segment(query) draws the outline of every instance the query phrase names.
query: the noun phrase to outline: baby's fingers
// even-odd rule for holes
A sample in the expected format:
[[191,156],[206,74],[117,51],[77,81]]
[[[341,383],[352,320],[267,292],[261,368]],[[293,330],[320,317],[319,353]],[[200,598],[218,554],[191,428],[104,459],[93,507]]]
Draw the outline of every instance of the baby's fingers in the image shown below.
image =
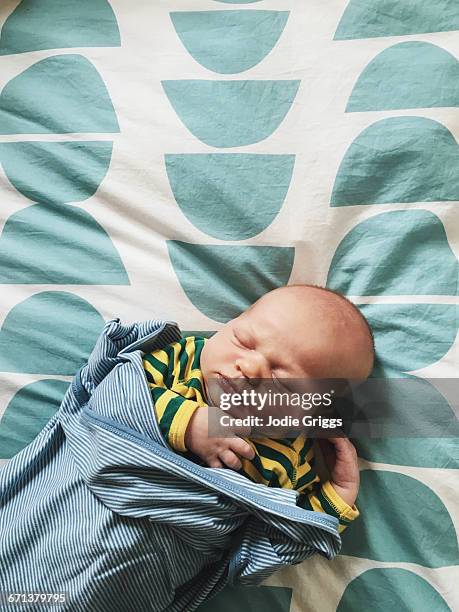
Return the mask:
[[223,465],[221,461],[217,458],[214,458],[207,461],[209,467],[214,468],[223,468]]
[[235,470],[239,470],[242,466],[241,462],[237,456],[231,450],[227,449],[223,451],[219,454],[220,460],[228,467]]
[[230,449],[238,455],[251,460],[255,457],[255,452],[252,447],[249,443],[240,438],[234,438],[230,440]]
[[328,438],[328,440],[334,447],[334,451],[336,455],[337,460],[344,461],[352,463],[357,463],[357,453],[355,448],[351,441],[347,438],[338,437],[334,438]]

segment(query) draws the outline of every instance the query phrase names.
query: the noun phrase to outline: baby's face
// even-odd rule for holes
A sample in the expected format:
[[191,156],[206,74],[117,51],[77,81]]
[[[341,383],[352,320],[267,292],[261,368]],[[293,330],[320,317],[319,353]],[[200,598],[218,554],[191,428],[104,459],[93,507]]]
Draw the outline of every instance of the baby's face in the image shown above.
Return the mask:
[[229,322],[205,343],[201,356],[201,371],[208,391],[210,379],[231,378],[281,379],[285,378],[308,379],[365,379],[371,370],[372,360],[346,317],[335,316],[323,307],[322,298],[315,289],[310,291],[306,300],[304,292],[282,291],[277,290],[266,294],[251,308]]

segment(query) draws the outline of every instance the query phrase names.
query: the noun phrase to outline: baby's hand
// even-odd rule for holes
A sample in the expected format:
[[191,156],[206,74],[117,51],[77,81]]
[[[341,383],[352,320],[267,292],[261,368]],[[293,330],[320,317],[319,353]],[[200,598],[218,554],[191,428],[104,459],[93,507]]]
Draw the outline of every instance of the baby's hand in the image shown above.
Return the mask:
[[341,437],[318,440],[324,456],[325,461],[330,472],[331,484],[340,497],[350,506],[354,505],[359,489],[360,478],[356,451],[354,446],[349,439]]
[[242,466],[241,462],[237,455],[250,459],[253,459],[255,455],[253,448],[246,442],[240,438],[236,437],[232,438],[216,438],[208,436],[208,407],[204,406],[197,409],[190,420],[185,435],[185,446],[196,455],[197,455],[211,467],[216,468],[222,468],[223,464],[232,469],[239,470]]

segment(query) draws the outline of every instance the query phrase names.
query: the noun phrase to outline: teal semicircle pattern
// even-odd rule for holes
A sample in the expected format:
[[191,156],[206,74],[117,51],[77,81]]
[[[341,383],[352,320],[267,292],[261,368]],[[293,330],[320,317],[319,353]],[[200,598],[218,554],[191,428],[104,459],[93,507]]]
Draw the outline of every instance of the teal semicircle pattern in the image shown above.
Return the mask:
[[44,205],[38,204],[27,207],[11,215],[6,222],[0,240],[0,283],[11,284],[42,284],[129,285],[129,279],[123,264],[108,234],[94,218],[84,210],[76,206],[52,204],[48,203]]
[[0,44],[0,55],[14,54],[39,50],[75,47],[108,47],[120,45],[120,36],[115,14],[107,0],[33,0],[22,0],[5,21],[1,31]]
[[291,107],[299,87],[300,80],[231,80],[227,81],[215,80],[165,80],[162,84],[168,98],[179,118],[193,135],[207,145],[224,148],[249,145],[263,140],[272,135],[282,122]]
[[373,377],[398,377],[401,373],[413,371],[426,367],[440,360],[453,345],[458,331],[459,321],[459,309],[458,305],[430,304],[400,304],[360,304],[359,308],[368,320],[375,336],[376,360]]
[[108,141],[30,142],[0,143],[0,162],[8,179],[19,192],[32,201],[42,203],[48,202],[58,204],[83,201],[92,196],[99,187],[108,170],[112,153],[113,143]]
[[213,237],[223,240],[243,240],[257,235],[269,226],[281,209],[291,181],[295,159],[294,155],[244,154],[223,154],[170,154],[165,156],[166,168],[170,184],[175,198],[180,208],[189,221],[200,230]]
[[[400,473],[380,470],[362,470],[361,474],[361,485],[356,505],[365,510],[349,531],[342,534],[343,546],[340,554],[384,562],[411,563],[434,568],[459,564],[459,553],[455,529],[449,513],[443,503],[433,490],[418,480]],[[435,546],[430,546],[428,556],[425,551],[427,534],[435,534]],[[409,517],[409,520],[397,520],[397,517]],[[388,517],[394,518],[388,523]]]
[[331,263],[327,280],[327,287],[352,296],[380,295],[458,295],[459,263],[449,244],[442,221],[434,214],[425,210],[406,210],[382,213],[365,220],[354,226],[338,245]]
[[440,47],[429,43],[417,41],[410,41],[397,44],[384,50],[373,59],[363,71],[354,87],[345,112],[353,112],[438,107],[459,107],[459,63],[455,57]]
[[435,0],[435,2],[427,2],[423,0],[378,0],[351,0],[347,6],[339,23],[334,39],[338,40],[407,35],[421,33],[459,30],[459,13],[456,0]]
[[433,120],[420,117],[407,116],[388,118],[378,121],[361,132],[347,150],[337,173],[331,199],[331,207],[368,204],[425,202],[432,201],[459,201],[459,147],[452,133],[441,124]]
[[386,612],[390,610],[410,610],[418,612],[452,612],[438,591],[420,576],[408,570],[395,568],[373,568],[360,574],[348,584],[337,607],[336,612],[354,612],[367,610],[371,608],[372,612]]
[[287,284],[292,269],[295,251],[294,247],[205,245],[195,244],[172,240],[167,240],[168,252],[175,272],[184,291],[189,299],[203,314],[216,321],[225,323],[238,315],[265,293],[277,287]]
[[20,451],[34,439],[58,409],[69,386],[69,382],[53,379],[44,379],[29,384],[20,389],[10,401],[0,420],[0,459],[8,459]]
[[170,13],[174,27],[182,43],[193,58],[203,66],[215,72],[223,74],[238,73],[247,70],[262,61],[275,46],[286,24],[289,15],[289,11],[243,10],[222,10],[208,11],[182,11]]
[[37,62],[9,81],[4,87],[0,95],[0,134],[67,133],[79,132],[88,133],[106,133],[119,132],[119,127],[113,106],[105,84],[93,64],[81,55],[67,54],[49,57]]
[[[447,469],[459,469],[459,423],[445,396],[431,381],[408,375],[400,378],[371,379],[354,391],[353,398],[358,413],[362,406],[367,422],[383,426],[383,435],[376,438],[376,429],[372,426],[372,438],[364,437],[356,438],[350,433],[360,457],[369,461],[394,465],[407,465],[421,467]],[[440,379],[440,383],[446,384],[451,393],[454,389],[454,381],[445,381]],[[354,416],[351,422],[359,422]]]
[[352,440],[356,447],[359,457],[368,461],[393,465],[402,465],[418,467],[459,470],[458,443],[457,438],[439,438],[429,437],[425,438],[353,438]]
[[73,376],[80,367],[85,364],[105,324],[104,320],[98,311],[87,301],[70,292],[47,291],[35,294],[14,306],[5,317],[0,332],[0,371],[52,375]]

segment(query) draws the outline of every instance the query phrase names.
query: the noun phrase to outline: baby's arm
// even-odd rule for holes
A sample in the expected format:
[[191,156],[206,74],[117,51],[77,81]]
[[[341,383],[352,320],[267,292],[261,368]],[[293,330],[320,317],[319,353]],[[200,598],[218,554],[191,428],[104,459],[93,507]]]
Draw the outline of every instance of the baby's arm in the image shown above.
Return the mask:
[[335,516],[339,521],[339,532],[341,533],[353,520],[359,516],[359,512],[355,505],[357,495],[359,487],[359,474],[356,451],[352,443],[346,438],[331,438],[327,440],[321,440],[320,445],[323,452],[324,458],[330,473],[330,479],[322,482],[317,481],[298,489],[301,494],[297,504],[306,509],[323,512]]
[[155,405],[155,410],[161,433],[170,446],[177,452],[183,452],[190,451],[202,459],[210,467],[221,468],[224,464],[233,469],[240,469],[241,465],[238,455],[250,459],[254,457],[254,452],[250,445],[240,438],[212,438],[208,436],[208,405],[200,405],[195,401],[184,398],[171,390],[159,385],[149,385]]
[[189,422],[196,410],[200,408],[199,404],[195,401],[184,398],[177,393],[161,385],[150,385],[150,389],[155,405],[155,411],[160,429],[163,436],[170,446],[176,451],[184,453],[187,449],[185,445],[185,432],[188,426]]

